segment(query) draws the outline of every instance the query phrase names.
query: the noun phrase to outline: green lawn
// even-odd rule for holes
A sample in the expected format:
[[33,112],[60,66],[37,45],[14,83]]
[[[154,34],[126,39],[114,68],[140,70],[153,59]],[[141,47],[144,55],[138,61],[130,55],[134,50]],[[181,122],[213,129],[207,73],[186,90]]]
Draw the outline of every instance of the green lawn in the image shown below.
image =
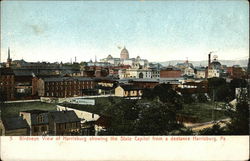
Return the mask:
[[23,103],[15,103],[1,104],[1,110],[2,116],[3,118],[10,117],[14,117],[18,116],[20,111],[29,110],[37,109],[44,110],[56,110],[56,106],[57,105],[53,104],[38,102],[27,102]]
[[[180,113],[186,116],[189,116],[197,118],[197,121],[200,122],[205,122],[212,121],[214,117],[214,120],[220,120],[221,119],[227,118],[227,117],[224,110],[214,110],[214,113],[213,110],[215,106],[213,103],[193,103],[191,104],[184,104],[182,111]],[[217,102],[217,108],[221,106],[224,103],[219,102],[218,104]]]

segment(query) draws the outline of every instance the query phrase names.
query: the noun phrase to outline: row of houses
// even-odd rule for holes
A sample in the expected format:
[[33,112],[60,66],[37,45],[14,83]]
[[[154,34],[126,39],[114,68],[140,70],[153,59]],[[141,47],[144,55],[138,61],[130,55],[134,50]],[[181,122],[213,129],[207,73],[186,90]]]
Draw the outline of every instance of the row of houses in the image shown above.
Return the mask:
[[98,135],[98,131],[99,132],[107,127],[107,122],[106,117],[96,114],[88,112],[62,106],[58,106],[56,111],[33,110],[21,111],[18,117],[6,118],[0,120],[0,135],[5,136],[44,136],[48,135],[52,136],[65,135]]

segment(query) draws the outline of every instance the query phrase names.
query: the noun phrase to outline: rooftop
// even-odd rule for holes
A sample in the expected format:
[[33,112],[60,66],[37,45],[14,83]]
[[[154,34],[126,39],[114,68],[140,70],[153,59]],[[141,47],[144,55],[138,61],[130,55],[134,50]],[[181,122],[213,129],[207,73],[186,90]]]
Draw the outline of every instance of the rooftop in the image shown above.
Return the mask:
[[29,113],[34,114],[46,113],[49,112],[44,110],[40,110],[34,109],[36,110],[32,110],[20,111],[21,112]]
[[53,111],[49,113],[52,118],[53,119],[55,123],[60,123],[73,122],[77,122],[81,120],[77,117],[77,116],[75,112],[72,110],[70,111]]
[[2,120],[4,126],[6,130],[11,130],[20,129],[27,128],[29,127],[25,119],[24,121],[22,117],[15,117],[13,118],[6,118]]
[[52,77],[48,78],[44,78],[42,79],[46,82],[54,82],[69,81],[89,81],[94,80],[92,78],[82,77]]

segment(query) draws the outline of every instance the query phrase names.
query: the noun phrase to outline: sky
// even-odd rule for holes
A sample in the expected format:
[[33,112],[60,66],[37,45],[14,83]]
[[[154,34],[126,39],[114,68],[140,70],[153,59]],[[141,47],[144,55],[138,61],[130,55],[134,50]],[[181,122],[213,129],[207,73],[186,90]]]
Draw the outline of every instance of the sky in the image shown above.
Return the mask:
[[207,59],[207,55],[210,51],[214,51],[219,60],[242,59],[247,59],[249,55],[249,9],[248,2],[244,0],[227,1],[222,0],[216,1],[168,1],[163,1],[1,1],[1,61],[6,61],[8,48],[10,46],[11,56],[14,60],[22,59],[29,61],[68,62],[76,57],[78,62],[105,58],[110,54],[114,57],[119,57],[121,49],[118,48],[126,46],[129,52],[130,57],[134,57],[139,56],[154,62],[159,62],[173,60],[191,60],[195,61]]

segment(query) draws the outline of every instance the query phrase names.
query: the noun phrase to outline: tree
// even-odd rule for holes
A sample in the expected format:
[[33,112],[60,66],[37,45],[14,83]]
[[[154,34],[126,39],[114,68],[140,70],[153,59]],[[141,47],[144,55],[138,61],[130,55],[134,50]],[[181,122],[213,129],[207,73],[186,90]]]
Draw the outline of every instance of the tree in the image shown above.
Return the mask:
[[118,102],[114,104],[109,108],[108,109],[107,114],[108,112],[111,117],[111,123],[110,127],[107,128],[106,135],[133,135],[135,134],[134,129],[135,131],[135,121],[138,117],[139,110],[135,100],[125,100],[125,99],[120,102]]
[[229,125],[228,123],[229,132],[230,134],[239,135],[249,135],[249,112],[250,108],[249,101],[246,96],[245,96],[240,99],[238,99],[238,104],[237,102],[236,109],[234,110],[230,110],[229,109],[228,114],[231,119],[231,123]]
[[214,77],[215,78],[209,78],[208,80],[209,94],[212,99],[212,100],[217,101],[229,101],[233,99],[232,92],[227,83],[226,84],[226,80],[222,78],[218,78]]
[[246,88],[247,86],[247,81],[244,79],[235,79],[231,80],[229,85],[232,92],[232,96],[235,96],[235,89],[238,88]]
[[208,100],[207,101],[207,96],[203,93],[199,93],[198,92],[197,97],[198,102],[203,103],[207,102]]
[[183,97],[183,102],[189,104],[195,102],[195,98],[190,94],[184,94],[182,95]]
[[7,96],[6,91],[4,91],[1,87],[0,90],[0,104],[5,102],[6,100],[7,102]]
[[153,93],[153,89],[147,88],[146,88],[143,90],[142,99],[153,100],[155,97]]
[[137,135],[168,135],[171,131],[180,129],[183,126],[177,122],[176,117],[176,112],[172,109],[174,109],[173,104],[165,103],[155,101],[145,105],[140,105],[140,109],[139,116],[136,122],[135,126],[135,130]]
[[168,103],[173,104],[175,105],[175,109],[177,110],[181,110],[182,108],[182,97],[174,90],[172,88],[170,84],[166,84],[165,83],[157,85],[154,89],[150,90],[144,90],[147,92],[141,97],[144,99],[152,100],[157,99],[162,102],[164,103]]

